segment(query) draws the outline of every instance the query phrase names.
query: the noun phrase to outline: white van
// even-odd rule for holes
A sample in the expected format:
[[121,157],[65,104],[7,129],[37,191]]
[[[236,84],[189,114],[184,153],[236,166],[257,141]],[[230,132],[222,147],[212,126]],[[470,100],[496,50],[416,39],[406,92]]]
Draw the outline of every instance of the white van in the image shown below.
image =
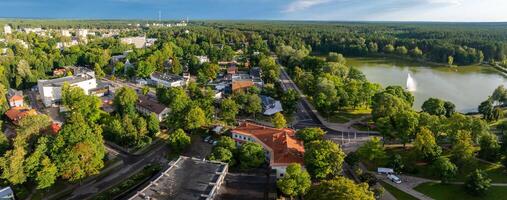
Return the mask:
[[401,179],[393,174],[389,174],[387,177],[388,179],[395,183],[400,184],[402,182]]
[[378,168],[377,170],[378,174],[393,174],[394,172],[395,171],[391,168]]

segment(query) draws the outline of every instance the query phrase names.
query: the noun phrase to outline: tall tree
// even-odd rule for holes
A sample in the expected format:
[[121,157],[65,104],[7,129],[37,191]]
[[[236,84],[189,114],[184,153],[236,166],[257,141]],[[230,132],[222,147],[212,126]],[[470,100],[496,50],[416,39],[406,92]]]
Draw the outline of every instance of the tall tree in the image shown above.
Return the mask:
[[133,115],[136,113],[135,106],[136,102],[137,104],[138,97],[136,91],[131,88],[125,87],[121,87],[123,88],[118,89],[115,95],[114,100],[114,104],[118,112],[123,115]]
[[387,157],[383,146],[382,143],[378,137],[373,137],[373,138],[365,143],[357,150],[358,156],[365,160],[372,161],[377,164],[381,164],[385,159]]
[[305,150],[304,161],[306,167],[311,176],[316,179],[320,180],[325,179],[330,177],[334,177],[338,176],[341,172],[342,168],[342,164],[344,160],[345,154],[337,144],[331,141],[327,140],[317,140],[311,142],[305,146]]
[[285,175],[281,179],[277,180],[277,186],[282,192],[284,194],[290,197],[302,196],[306,194],[309,189],[311,185],[311,180],[310,176],[298,163],[293,163],[287,166]]
[[170,134],[169,139],[168,137],[168,142],[172,150],[177,151],[175,152],[180,152],[190,145],[191,141],[191,138],[181,129],[177,129],[177,130]]
[[414,146],[418,153],[424,157],[425,159],[430,161],[436,159],[441,153],[441,149],[436,142],[435,138],[433,134],[430,130],[423,126],[417,134],[414,142]]
[[321,200],[325,199],[342,200],[358,199],[365,200],[375,200],[374,193],[368,189],[368,185],[365,183],[360,184],[356,184],[351,180],[344,177],[339,177],[329,180],[323,180],[320,184],[313,186],[305,197],[306,200]]
[[230,98],[227,98],[222,101],[220,106],[221,114],[223,119],[230,124],[235,122],[236,118],[237,113],[238,115],[239,110],[238,106],[234,100]]
[[450,161],[447,157],[439,156],[432,164],[433,172],[438,176],[439,176],[442,183],[447,183],[450,179],[456,175],[458,170],[457,166]]
[[260,144],[251,142],[247,142],[243,144],[239,150],[239,160],[240,168],[244,169],[248,169],[255,168],[259,167],[266,162],[266,158],[263,147]]
[[304,141],[305,144],[310,143],[310,142],[316,140],[322,140],[326,132],[322,130],[323,129],[316,127],[318,128],[304,128],[296,132],[296,136],[300,139]]
[[278,129],[285,128],[287,125],[287,123],[284,116],[280,113],[278,112],[277,114],[276,112],[272,119],[272,122],[275,128],[280,128]]
[[185,118],[186,124],[185,128],[192,130],[195,129],[202,127],[202,126],[206,125],[206,117],[204,111],[199,107],[194,107],[192,108],[191,108]]

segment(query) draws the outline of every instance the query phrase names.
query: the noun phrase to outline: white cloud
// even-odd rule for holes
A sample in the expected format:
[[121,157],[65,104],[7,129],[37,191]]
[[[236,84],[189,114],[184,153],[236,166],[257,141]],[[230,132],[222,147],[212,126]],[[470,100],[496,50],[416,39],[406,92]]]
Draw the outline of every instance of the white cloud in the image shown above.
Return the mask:
[[464,0],[426,0],[428,3],[433,4],[439,4],[456,5],[461,5],[463,1]]
[[284,12],[288,12],[288,13],[297,11],[304,10],[311,7],[318,5],[327,3],[333,0],[296,0],[292,2],[285,8]]

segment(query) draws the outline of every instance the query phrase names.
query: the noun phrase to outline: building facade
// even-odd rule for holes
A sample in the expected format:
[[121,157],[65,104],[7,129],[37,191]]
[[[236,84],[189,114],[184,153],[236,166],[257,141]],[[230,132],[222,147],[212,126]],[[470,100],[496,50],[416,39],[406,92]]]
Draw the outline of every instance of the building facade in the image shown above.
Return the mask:
[[240,145],[245,142],[253,142],[261,144],[266,152],[266,156],[271,168],[275,170],[277,178],[281,178],[285,175],[286,167],[292,163],[298,163],[303,165],[304,147],[302,141],[296,138],[294,130],[288,128],[278,129],[253,123],[249,122],[242,122],[239,126],[231,130],[232,138]]
[[71,86],[78,87],[83,89],[84,93],[88,95],[90,90],[97,88],[97,82],[94,73],[78,73],[77,75],[65,77],[49,80],[39,80],[37,85],[40,97],[45,106],[48,107],[54,104],[59,102],[61,99],[62,87],[66,82]]

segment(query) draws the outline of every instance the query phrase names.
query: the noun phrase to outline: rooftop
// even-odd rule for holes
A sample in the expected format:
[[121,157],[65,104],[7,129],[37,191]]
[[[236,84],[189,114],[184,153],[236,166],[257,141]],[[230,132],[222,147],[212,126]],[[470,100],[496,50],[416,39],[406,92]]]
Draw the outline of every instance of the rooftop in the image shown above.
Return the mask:
[[305,151],[304,149],[303,142],[295,137],[295,130],[287,128],[279,129],[265,126],[249,122],[242,122],[238,127],[232,130],[232,132],[252,136],[256,138],[263,143],[263,146],[269,148],[272,152],[270,164],[273,165],[283,165],[293,163],[303,163],[303,156]]
[[254,82],[251,80],[241,80],[237,81],[233,81],[232,84],[232,91],[234,91],[246,88],[253,86],[254,86]]
[[165,73],[155,72],[151,74],[151,77],[154,78],[162,80],[169,82],[172,82],[181,81],[185,79],[181,76],[173,74]]
[[14,107],[5,112],[5,114],[12,122],[16,124],[18,121],[27,116],[34,115],[35,115],[38,113],[33,109],[22,107]]
[[211,199],[220,186],[228,170],[228,164],[203,160],[188,157],[180,156],[176,161],[172,161],[169,168],[162,173],[146,187],[133,196],[128,200],[159,199],[197,200],[204,199]]
[[47,80],[39,80],[39,84],[42,84],[42,86],[47,87],[59,87],[63,86],[64,83],[67,83],[72,84],[88,80],[95,78],[87,74],[80,74],[82,75],[75,76],[71,76],[63,77],[55,79]]
[[159,103],[156,99],[143,95],[139,95],[137,105],[155,113],[158,114],[162,113],[167,107],[162,104]]

